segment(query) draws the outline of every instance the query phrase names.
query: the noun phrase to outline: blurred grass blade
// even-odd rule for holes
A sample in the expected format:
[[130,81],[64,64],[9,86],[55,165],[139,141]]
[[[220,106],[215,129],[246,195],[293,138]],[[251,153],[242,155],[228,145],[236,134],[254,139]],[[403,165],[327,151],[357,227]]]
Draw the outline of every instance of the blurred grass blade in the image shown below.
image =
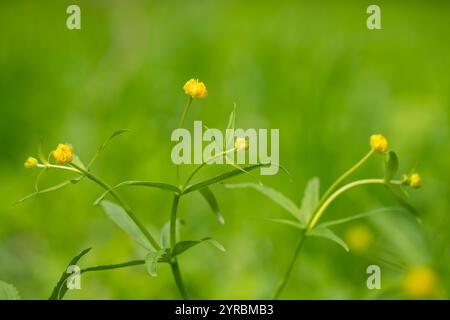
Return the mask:
[[217,241],[210,237],[208,237],[200,240],[192,241],[194,240],[181,241],[176,244],[172,251],[172,256],[175,257],[181,254],[191,248],[203,242],[208,242],[220,251],[225,252],[225,248]]
[[[230,114],[228,123],[226,129],[234,130],[235,129],[236,109],[236,104],[234,103],[233,109],[231,113]],[[227,132],[226,130],[226,140],[224,141],[229,142],[226,149],[228,149],[226,150],[233,148],[234,146],[233,132]]]
[[0,300],[21,300],[20,294],[19,293],[17,289],[12,285],[3,281],[0,281]]
[[385,207],[387,208],[382,208],[371,210],[367,212],[362,213],[350,216],[350,217],[334,220],[323,223],[320,224],[316,226],[317,229],[322,228],[326,228],[330,226],[333,226],[349,222],[355,220],[365,218],[372,215],[377,214],[379,214],[385,212],[404,212],[404,209],[397,207]]
[[397,156],[395,152],[391,151],[385,155],[385,170],[384,179],[387,183],[391,180],[392,180],[395,175],[397,172],[399,165],[398,157]]
[[255,183],[240,183],[236,184],[228,184],[224,186],[231,189],[244,188],[252,188],[258,191],[279,205],[290,213],[298,220],[299,214],[299,209],[294,202],[287,197],[281,193],[271,188],[264,185],[260,185]]
[[[400,190],[397,190],[396,187],[391,184],[385,184],[385,185],[390,192],[398,203],[410,213],[419,221],[417,222],[421,222],[421,219],[417,210],[410,204],[408,202],[405,197],[404,193]],[[402,187],[397,187],[400,188]]]
[[66,271],[68,267],[72,265],[76,265],[81,258],[89,252],[92,248],[87,248],[80,253],[71,260],[67,267],[63,272],[59,280],[54,288],[50,297],[49,300],[61,300],[64,296],[67,291],[68,288],[65,284],[67,280],[70,276],[71,274],[67,273]]
[[262,219],[271,222],[287,225],[301,230],[306,228],[306,225],[304,225],[301,223],[300,222],[286,219],[264,218]]
[[[194,191],[205,187],[225,180],[233,177],[236,176],[243,174],[242,170],[236,169],[216,176],[196,184],[187,187],[183,192],[183,194],[189,193]],[[244,168],[246,171],[250,171],[263,166],[267,166],[271,164],[256,164],[254,165],[250,165]]]
[[14,205],[18,204],[30,198],[39,194],[45,193],[57,190],[71,183],[72,181],[73,180],[68,180],[61,183],[45,189],[34,192],[25,196],[19,200],[14,203]]
[[150,252],[146,255],[145,260],[145,265],[146,269],[150,276],[155,277],[157,276],[157,271],[156,273],[157,265],[158,263],[163,262],[169,262],[168,249],[162,249],[156,252]]
[[112,220],[124,231],[133,239],[143,247],[149,251],[154,250],[152,246],[148,240],[135,223],[129,216],[123,208],[117,204],[111,201],[103,200],[101,204],[105,212],[111,220]]
[[331,230],[327,228],[314,228],[307,233],[308,236],[312,236],[321,237],[332,241],[336,243],[346,250],[349,253],[349,249],[347,244]]
[[226,223],[225,222],[223,217],[221,214],[216,198],[212,192],[209,187],[205,187],[201,189],[198,190],[208,203],[210,207],[215,215],[216,219],[222,224]]
[[175,193],[179,193],[181,192],[179,188],[173,185],[165,183],[146,181],[124,181],[114,186],[110,189],[102,193],[100,197],[95,200],[94,205],[98,205],[107,195],[109,193],[113,190],[124,186],[140,186],[158,188],[163,190],[170,191]]
[[87,166],[87,169],[89,169],[93,164],[101,153],[108,145],[111,140],[116,137],[124,133],[129,132],[132,130],[125,129],[121,129],[114,132],[107,138],[103,144],[99,146],[93,156],[89,162]]
[[318,177],[313,177],[307,182],[298,216],[298,218],[302,223],[306,225],[308,224],[315,209],[319,201],[320,185],[320,181]]

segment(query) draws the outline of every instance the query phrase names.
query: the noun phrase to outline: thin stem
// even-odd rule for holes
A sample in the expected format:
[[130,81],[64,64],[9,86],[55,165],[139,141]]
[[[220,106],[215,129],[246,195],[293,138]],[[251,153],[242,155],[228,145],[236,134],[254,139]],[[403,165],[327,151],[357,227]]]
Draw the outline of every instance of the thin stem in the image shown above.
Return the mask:
[[306,238],[306,234],[305,230],[302,230],[302,234],[301,235],[297,246],[293,256],[284,275],[281,279],[278,285],[272,300],[277,300],[280,296],[286,285],[291,273],[304,242],[305,238]]
[[157,250],[161,249],[158,243],[148,231],[140,221],[139,221],[134,213],[125,201],[121,197],[118,193],[107,184],[91,173],[76,165],[72,163],[70,165],[77,169],[85,176],[102,187],[106,190],[110,190],[110,193],[124,209],[128,215],[136,224],[140,230],[145,236],[149,241],[152,246]]
[[[181,117],[179,123],[178,128],[180,128],[184,127],[184,123],[188,112],[193,99],[190,95],[185,106]],[[180,169],[179,165],[176,165],[176,174],[177,184],[179,184],[180,180]]]
[[38,169],[39,168],[43,168],[47,169],[50,168],[61,169],[73,172],[80,174],[82,172],[78,170],[78,169],[66,166],[61,165],[57,165],[46,163],[48,164],[37,164]]
[[[173,199],[171,214],[170,223],[170,245],[173,251],[175,247],[177,242],[176,235],[176,231],[177,213],[180,195],[176,194]],[[182,278],[177,259],[175,256],[171,262],[170,262],[173,275],[178,288],[183,299],[189,299],[187,292],[183,283]]]
[[140,265],[144,265],[145,264],[145,260],[133,260],[124,263],[108,265],[103,265],[91,267],[86,268],[81,270],[80,273],[92,272],[97,271],[102,271],[116,269]]

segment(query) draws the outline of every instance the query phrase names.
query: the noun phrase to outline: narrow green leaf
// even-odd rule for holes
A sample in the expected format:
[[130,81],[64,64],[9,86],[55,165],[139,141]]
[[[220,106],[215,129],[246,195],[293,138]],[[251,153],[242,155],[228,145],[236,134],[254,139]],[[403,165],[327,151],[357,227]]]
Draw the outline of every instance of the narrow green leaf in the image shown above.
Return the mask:
[[327,228],[314,228],[307,233],[308,236],[312,236],[321,237],[332,241],[336,243],[346,250],[349,253],[349,249],[347,244],[331,230]]
[[[161,229],[160,234],[160,242],[162,247],[165,248],[170,248],[170,221],[167,221]],[[185,225],[185,223],[182,219],[177,219],[176,222],[176,239],[180,239],[180,232],[181,226]]]
[[0,300],[21,300],[21,298],[18,291],[14,286],[3,281],[0,281]]
[[[232,111],[230,114],[228,123],[226,129],[233,130],[235,129],[236,109],[236,105],[235,103]],[[232,148],[234,147],[234,143],[233,134],[230,130],[230,132],[226,132],[226,142],[229,142],[227,146],[227,150]]]
[[[187,187],[182,193],[184,194],[189,193],[194,191],[205,187],[225,180],[239,175],[243,174],[243,170],[236,169],[216,176],[196,184]],[[248,171],[250,171],[264,166],[268,166],[271,164],[255,164],[242,168]]]
[[145,265],[146,269],[150,276],[154,277],[158,276],[156,271],[158,262],[159,263],[164,262],[168,262],[169,260],[168,253],[168,249],[162,249],[154,253],[153,251],[148,253],[145,258]]
[[172,252],[172,256],[174,257],[179,255],[196,245],[206,241],[221,251],[225,252],[225,248],[218,242],[212,238],[211,237],[207,237],[200,240],[192,241],[194,240],[181,241],[176,244]]
[[280,224],[282,224],[290,226],[300,230],[305,229],[306,226],[302,224],[297,220],[296,221],[285,219],[264,218],[263,218],[263,220]]
[[71,183],[72,180],[68,180],[63,182],[45,189],[34,192],[25,196],[14,203],[14,205],[18,204],[30,198],[39,194],[45,193],[57,190]]
[[175,193],[179,193],[181,192],[179,188],[173,185],[165,183],[146,181],[124,181],[114,186],[110,189],[102,193],[100,197],[95,200],[94,205],[98,205],[111,191],[121,187],[128,186],[142,186],[147,187],[158,188],[166,191],[170,191]]
[[112,201],[102,200],[101,204],[105,212],[111,220],[112,220],[124,231],[133,239],[139,244],[146,249],[150,251],[154,249],[148,240],[135,223],[129,216],[123,208],[115,203],[111,202]]
[[127,129],[122,129],[114,132],[107,138],[103,144],[99,146],[91,159],[88,164],[87,166],[88,170],[93,164],[101,153],[108,145],[111,140],[116,137],[124,133],[129,132],[131,131]]
[[410,213],[421,223],[421,219],[417,210],[410,204],[408,202],[403,192],[396,188],[401,188],[401,186],[395,186],[391,184],[385,184],[385,185],[392,195],[397,202]]
[[225,223],[223,216],[221,215],[219,207],[216,198],[212,192],[209,187],[205,187],[201,189],[199,189],[199,191],[205,199],[211,208],[216,218],[221,224]]
[[63,272],[59,280],[54,288],[50,297],[49,300],[61,300],[64,296],[67,291],[67,287],[65,284],[67,279],[69,278],[70,274],[66,272],[67,268],[72,265],[76,265],[81,258],[89,252],[92,248],[87,248],[80,253],[71,260],[67,267]]
[[307,184],[304,193],[298,217],[300,221],[305,224],[308,224],[315,209],[319,201],[320,183],[319,178],[315,177],[310,179]]
[[330,221],[317,225],[316,228],[325,228],[349,222],[355,220],[365,218],[375,214],[379,214],[385,212],[401,212],[405,211],[401,208],[397,207],[385,207],[387,208],[382,208],[371,210],[370,211],[354,215],[344,218]]
[[294,202],[284,195],[276,190],[271,188],[264,185],[260,185],[255,183],[240,183],[236,184],[228,184],[224,186],[231,189],[240,188],[252,188],[258,191],[279,205],[294,216],[298,221],[299,213],[299,209]]
[[74,154],[72,159],[72,163],[86,171],[87,171],[87,169],[83,162],[81,160],[78,155]]
[[48,156],[47,158],[43,150],[43,140],[41,140],[39,145],[38,152],[38,156],[40,161],[44,164],[48,163]]
[[395,152],[391,151],[385,155],[385,170],[384,179],[387,183],[392,180],[398,170],[399,164],[398,158]]

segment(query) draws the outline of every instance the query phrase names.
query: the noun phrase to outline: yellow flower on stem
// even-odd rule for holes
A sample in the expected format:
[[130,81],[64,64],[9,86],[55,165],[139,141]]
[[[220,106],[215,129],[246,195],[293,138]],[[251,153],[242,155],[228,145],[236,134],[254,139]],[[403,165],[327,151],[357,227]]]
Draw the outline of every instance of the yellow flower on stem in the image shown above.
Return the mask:
[[53,156],[56,161],[60,164],[64,164],[72,161],[73,157],[73,151],[72,147],[66,144],[58,144],[57,148],[52,153]]
[[206,96],[207,94],[207,90],[205,85],[203,82],[199,82],[198,79],[189,79],[191,80],[187,81],[183,88],[186,94],[192,97],[193,98],[202,98]]
[[412,188],[420,188],[422,184],[421,178],[419,174],[418,173],[414,173],[409,176],[409,183]]
[[406,293],[410,296],[416,298],[420,298],[429,297],[436,293],[437,285],[437,277],[434,271],[430,268],[426,266],[416,266],[409,269],[403,281],[403,288]]
[[370,145],[372,149],[378,152],[382,153],[386,151],[388,146],[388,142],[384,135],[379,134],[375,134],[370,137]]
[[38,162],[36,158],[32,157],[28,157],[24,163],[25,168],[33,168],[37,167]]

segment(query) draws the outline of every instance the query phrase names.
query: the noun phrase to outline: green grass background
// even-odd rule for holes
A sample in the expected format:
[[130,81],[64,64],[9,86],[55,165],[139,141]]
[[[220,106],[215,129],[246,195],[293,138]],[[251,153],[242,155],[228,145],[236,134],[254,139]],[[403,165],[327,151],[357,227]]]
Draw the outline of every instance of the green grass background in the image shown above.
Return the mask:
[[[299,203],[307,180],[315,175],[321,178],[322,189],[367,152],[369,135],[383,132],[400,158],[400,173],[409,172],[414,166],[422,175],[424,188],[411,192],[411,201],[424,219],[420,226],[407,216],[388,215],[362,222],[374,232],[377,247],[364,254],[346,253],[334,243],[319,239],[308,239],[283,298],[319,299],[409,298],[398,287],[406,271],[380,263],[376,258],[384,255],[406,267],[423,264],[433,267],[439,278],[439,298],[447,298],[450,287],[449,167],[450,8],[446,2],[418,1],[375,1],[382,9],[382,30],[370,31],[365,27],[368,1],[275,1],[79,1],[1,1],[0,11],[0,280],[15,284],[23,298],[46,299],[70,259],[87,246],[94,249],[80,262],[81,267],[143,258],[144,252],[106,217],[101,208],[91,205],[102,190],[88,181],[12,206],[13,201],[32,191],[37,171],[23,169],[23,160],[29,155],[36,155],[41,137],[48,152],[61,142],[70,142],[81,159],[88,160],[97,146],[113,131],[126,127],[133,132],[116,139],[96,163],[93,171],[111,183],[134,179],[175,182],[175,169],[170,159],[170,133],[176,126],[186,99],[181,87],[188,78],[198,77],[208,85],[208,98],[194,102],[188,121],[202,120],[210,127],[224,128],[234,101],[237,105],[237,126],[245,128],[280,128],[280,159],[293,175],[292,183],[283,173],[262,179]],[[261,217],[286,218],[290,215],[253,190],[229,190],[220,185],[213,187],[227,223],[219,226],[201,196],[196,193],[182,199],[179,216],[187,222],[181,233],[184,240],[213,236],[228,249],[224,254],[206,245],[196,247],[180,257],[183,276],[193,298],[269,298],[294,249],[298,234],[295,229],[262,221]],[[170,299],[179,297],[168,267],[162,264],[157,278],[148,277],[143,266],[82,276],[82,290],[68,292],[68,299]],[[121,191],[143,221],[156,233],[169,218],[171,196],[161,191],[135,188]],[[324,216],[324,221],[396,203],[382,188],[375,186],[351,191],[331,206]],[[371,264],[381,265],[383,290],[374,293],[366,288],[366,267]],[[67,5],[79,3],[82,13],[82,31],[68,31],[65,26]],[[382,176],[381,157],[376,157],[357,174],[358,178]],[[54,171],[45,178],[45,186],[63,180],[66,176]],[[221,167],[206,169],[199,178],[229,169]],[[347,226],[334,229],[342,237]],[[234,179],[247,182],[249,177]]]

